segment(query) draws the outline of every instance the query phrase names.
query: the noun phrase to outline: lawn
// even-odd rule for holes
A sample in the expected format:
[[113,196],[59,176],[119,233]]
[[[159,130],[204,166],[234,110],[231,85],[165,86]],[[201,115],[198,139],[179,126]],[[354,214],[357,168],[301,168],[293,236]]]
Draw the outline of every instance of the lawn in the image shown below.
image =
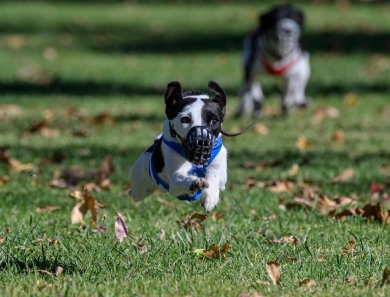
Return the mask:
[[[306,91],[312,102],[307,110],[297,111],[286,118],[275,117],[280,105],[278,82],[275,78],[262,78],[266,101],[264,116],[243,136],[223,139],[228,152],[228,185],[215,212],[209,213],[203,222],[187,217],[193,213],[205,214],[198,204],[186,204],[166,194],[155,193],[140,203],[134,203],[127,195],[131,165],[161,131],[165,116],[163,95],[167,84],[174,79],[180,81],[185,89],[207,90],[207,82],[212,79],[218,82],[228,95],[225,131],[237,131],[252,123],[251,119],[234,120],[232,114],[237,106],[241,72],[240,68],[242,40],[255,24],[258,13],[268,8],[274,1],[199,2],[169,1],[167,5],[155,0],[148,5],[129,1],[53,1],[2,1],[0,8],[0,296],[293,296],[390,296],[390,289],[383,274],[390,265],[388,210],[390,181],[390,42],[389,4],[365,2],[333,4],[326,1],[298,1],[299,5],[306,13],[305,46],[310,53],[312,76]],[[73,187],[60,188],[48,185],[67,171],[96,172],[107,154],[111,156],[114,170],[106,180],[84,179]],[[68,196],[86,185],[93,188],[90,195],[105,205],[95,222],[89,211],[80,223],[71,224],[71,212],[78,202]],[[193,253],[196,249],[207,250],[213,243],[223,247],[229,241],[229,247],[223,256],[211,259]],[[130,235],[121,242],[116,237],[114,226],[119,212],[124,218]],[[275,286],[267,270],[268,262],[277,262],[281,273],[279,284]],[[377,185],[382,191],[378,198],[370,194]],[[378,204],[383,208],[372,210],[368,205]]]

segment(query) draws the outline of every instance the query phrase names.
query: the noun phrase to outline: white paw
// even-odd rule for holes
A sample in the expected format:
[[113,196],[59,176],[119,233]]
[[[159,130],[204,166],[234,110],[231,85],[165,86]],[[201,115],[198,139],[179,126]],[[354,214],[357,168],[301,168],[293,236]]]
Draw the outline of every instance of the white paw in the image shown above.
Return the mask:
[[219,202],[219,194],[220,193],[211,195],[207,190],[204,190],[204,194],[202,196],[201,200],[201,204],[206,212],[210,212],[213,211]]
[[198,178],[192,183],[189,189],[193,192],[197,192],[197,191],[205,189],[209,187],[209,183],[203,178]]

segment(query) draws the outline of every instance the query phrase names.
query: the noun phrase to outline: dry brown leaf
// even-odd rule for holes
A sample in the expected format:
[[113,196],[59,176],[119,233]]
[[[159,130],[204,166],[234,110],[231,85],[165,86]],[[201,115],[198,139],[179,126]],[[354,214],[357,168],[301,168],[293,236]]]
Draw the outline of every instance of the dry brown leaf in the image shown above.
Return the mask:
[[278,263],[274,261],[266,263],[266,268],[269,275],[274,285],[280,285],[280,277],[281,275]]
[[125,224],[125,219],[122,215],[118,213],[117,218],[115,224],[115,232],[116,238],[120,241],[118,242],[122,242],[124,238],[129,237],[128,229],[126,223]]
[[101,208],[105,208],[105,205],[98,201],[93,198],[91,194],[87,190],[82,193],[79,191],[73,191],[69,196],[77,201],[76,206],[72,209],[71,216],[71,220],[72,224],[75,224],[83,222],[84,217],[89,210],[92,216],[92,222],[96,223],[98,219],[97,215]]
[[28,66],[26,67],[22,67],[18,70],[16,74],[17,78],[28,83],[35,85],[42,86],[46,86],[50,84],[51,83],[51,79],[49,75],[45,70],[33,68]]
[[6,235],[1,235],[0,240],[0,244],[2,244],[6,241],[7,237]]
[[225,260],[227,259],[226,254],[230,246],[230,243],[227,241],[223,246],[224,247],[220,248],[219,245],[215,244],[210,245],[208,249],[204,251],[200,254],[202,255],[209,259],[218,259],[223,258],[221,259]]
[[216,222],[218,220],[224,218],[224,214],[220,212],[216,211],[215,211],[212,216],[212,221]]
[[55,275],[58,276],[64,276],[63,271],[64,271],[63,267],[59,266],[57,266],[55,270]]
[[188,229],[194,229],[199,230],[202,228],[201,223],[206,220],[207,216],[202,214],[197,213],[193,213],[191,214],[187,214],[181,221],[177,221],[178,224]]
[[24,164],[17,160],[13,158],[8,158],[7,161],[7,169],[10,174],[18,174],[24,172],[30,172],[35,168],[34,164],[30,163],[28,163]]
[[258,212],[254,209],[250,209],[248,213],[250,214],[248,215],[256,215],[257,213]]
[[292,192],[294,188],[294,183],[290,181],[275,181],[273,185],[270,185],[266,188],[269,188],[267,189],[274,193],[280,193],[285,192],[292,193]]
[[327,260],[323,258],[317,258],[317,262],[326,262]]
[[36,213],[41,214],[49,214],[57,210],[61,209],[61,207],[59,206],[46,206],[43,208],[38,208],[36,209]]
[[18,34],[12,34],[5,40],[5,44],[7,47],[8,48],[14,50],[18,49],[22,47],[26,44],[26,41],[24,35]]
[[15,104],[0,104],[0,120],[7,121],[15,118],[21,115],[22,113],[22,109],[19,105]]
[[0,186],[2,186],[6,184],[8,182],[9,178],[8,176],[4,175],[0,175]]
[[114,166],[113,164],[111,155],[106,155],[98,170],[97,174],[99,179],[99,180],[100,185],[105,179],[107,179],[114,170]]
[[87,121],[89,124],[100,125],[112,125],[115,123],[114,119],[112,115],[106,112],[104,112],[94,116],[87,120]]
[[338,130],[333,134],[332,139],[334,141],[338,144],[342,144],[344,141],[344,132],[342,130]]
[[390,284],[390,270],[386,267],[385,267],[382,275],[382,279],[381,286],[384,286],[386,284]]
[[269,132],[269,128],[264,125],[260,123],[256,123],[258,124],[255,124],[254,129],[255,132],[260,135],[267,135]]
[[299,165],[298,163],[294,163],[290,169],[289,172],[289,176],[292,176],[293,177],[298,175],[299,171]]
[[295,143],[296,148],[301,152],[305,152],[312,148],[312,144],[309,142],[305,136],[302,135],[298,137]]
[[353,168],[346,168],[342,173],[337,176],[333,178],[332,177],[331,183],[345,183],[350,182],[354,175],[354,173],[355,173]]
[[334,107],[330,106],[329,107],[321,108],[315,110],[312,118],[312,122],[316,124],[321,122],[326,118],[338,118],[340,114],[339,110]]
[[165,230],[162,228],[161,228],[159,237],[162,242],[165,238]]
[[303,286],[308,287],[316,286],[317,284],[314,280],[310,280],[306,278],[304,279],[299,282],[299,286]]
[[60,136],[60,131],[57,129],[53,129],[45,127],[42,127],[40,130],[41,135],[46,138],[56,138]]
[[356,253],[355,244],[355,242],[353,241],[349,241],[349,247],[344,247],[342,248],[342,252],[346,255],[348,255]]
[[44,58],[50,61],[54,61],[57,57],[58,54],[56,49],[52,47],[46,47],[43,52],[43,54]]
[[343,102],[344,100],[344,105],[347,107],[354,107],[358,102],[358,96],[356,94],[352,93],[347,93],[344,97]]

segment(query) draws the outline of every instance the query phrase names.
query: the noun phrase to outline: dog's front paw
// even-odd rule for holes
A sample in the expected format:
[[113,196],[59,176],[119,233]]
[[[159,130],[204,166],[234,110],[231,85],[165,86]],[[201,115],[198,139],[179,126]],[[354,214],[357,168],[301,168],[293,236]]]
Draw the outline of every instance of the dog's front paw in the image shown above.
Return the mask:
[[210,195],[209,193],[205,193],[201,200],[201,206],[204,208],[205,212],[210,212],[214,210],[219,202],[219,195]]
[[208,182],[203,178],[198,178],[192,183],[189,189],[190,191],[195,192],[208,188],[209,186]]

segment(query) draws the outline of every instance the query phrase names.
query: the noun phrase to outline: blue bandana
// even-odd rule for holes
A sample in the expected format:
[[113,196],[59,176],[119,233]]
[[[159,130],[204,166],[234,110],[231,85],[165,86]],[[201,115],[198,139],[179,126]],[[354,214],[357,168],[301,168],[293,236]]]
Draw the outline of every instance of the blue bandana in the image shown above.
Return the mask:
[[[178,153],[186,159],[180,145],[176,142],[167,141],[161,134],[161,137],[157,143],[154,146],[151,157],[149,167],[149,174],[153,182],[158,186],[168,192],[169,192],[169,184],[161,178],[157,173],[153,165],[152,159],[155,147],[159,142],[163,141],[167,146],[173,150]],[[188,174],[203,178],[206,176],[207,169],[208,167],[219,153],[222,147],[222,138],[220,135],[214,142],[214,143],[210,159],[207,163],[201,166],[192,166],[188,173]],[[176,197],[179,199],[190,202],[198,200],[202,194],[201,190],[197,192],[192,194],[187,193]]]

